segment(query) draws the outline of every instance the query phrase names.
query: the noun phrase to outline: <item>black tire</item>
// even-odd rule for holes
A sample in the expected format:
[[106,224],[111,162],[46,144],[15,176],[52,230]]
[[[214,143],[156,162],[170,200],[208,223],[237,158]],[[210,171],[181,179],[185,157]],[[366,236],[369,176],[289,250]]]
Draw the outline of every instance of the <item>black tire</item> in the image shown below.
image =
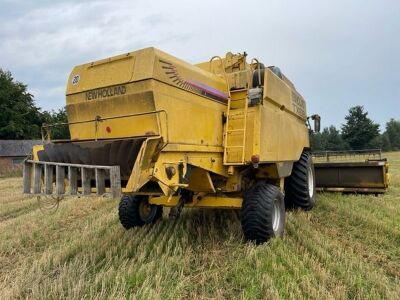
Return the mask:
[[148,196],[139,196],[125,195],[120,199],[119,210],[119,218],[120,222],[125,229],[129,229],[133,227],[142,226],[150,223],[154,223],[162,217],[163,210],[163,206],[152,205],[148,203]]
[[242,210],[241,219],[242,229],[246,240],[255,242],[257,244],[263,243],[267,241],[271,238],[283,235],[285,224],[285,211],[284,198],[279,188],[274,185],[263,182],[258,182],[244,194],[244,200]]
[[294,163],[291,175],[285,179],[285,204],[287,209],[293,209],[300,208],[304,210],[311,210],[314,206],[316,201],[315,192],[315,174],[314,167],[311,154],[308,152],[303,152],[300,158],[300,160]]

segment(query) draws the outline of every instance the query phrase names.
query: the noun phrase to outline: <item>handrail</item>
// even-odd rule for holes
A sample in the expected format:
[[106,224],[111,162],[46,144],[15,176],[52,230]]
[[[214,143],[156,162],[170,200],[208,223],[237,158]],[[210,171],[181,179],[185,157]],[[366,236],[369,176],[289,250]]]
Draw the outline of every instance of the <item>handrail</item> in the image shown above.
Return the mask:
[[380,160],[381,158],[382,160],[382,150],[380,149],[364,149],[360,150],[345,150],[333,151],[329,150],[325,151],[318,151],[312,152],[312,156],[317,159],[317,158],[324,159],[328,162],[330,161],[330,158],[351,157],[355,157],[359,156],[360,158],[363,156],[374,156],[372,157],[378,156]]
[[224,74],[220,74],[223,75],[226,73],[223,65],[223,61],[221,57],[219,56],[213,56],[209,61],[209,71],[217,75],[219,75],[213,71],[215,70],[212,70],[212,61],[216,59],[219,59],[221,65],[221,69]]
[[168,114],[166,110],[162,109],[148,112],[144,112],[132,114],[102,118],[100,116],[96,116],[94,120],[88,120],[72,122],[65,122],[49,124],[43,124],[41,128],[42,141],[45,142],[46,138],[49,143],[51,140],[51,128],[59,126],[74,125],[88,123],[95,122],[95,139],[97,142],[97,134],[98,122],[101,122],[107,120],[119,119],[120,118],[134,117],[152,114],[157,114],[157,125],[159,131],[161,136],[163,136],[163,131],[161,121],[158,114],[163,113],[165,114],[166,126],[166,142],[167,144],[169,139],[168,120]]
[[[254,60],[256,65],[257,63],[258,79],[260,80],[258,80],[260,87],[261,85],[261,73],[260,62],[257,60],[259,59],[253,58],[250,63],[250,68],[251,70],[254,63],[253,62]],[[255,70],[256,69],[252,70],[255,71]]]
[[23,162],[27,163],[44,165],[59,166],[70,167],[79,168],[86,167],[84,168],[95,169],[111,169],[116,166],[110,165],[88,165],[84,164],[64,163],[47,161],[43,161],[27,159]]

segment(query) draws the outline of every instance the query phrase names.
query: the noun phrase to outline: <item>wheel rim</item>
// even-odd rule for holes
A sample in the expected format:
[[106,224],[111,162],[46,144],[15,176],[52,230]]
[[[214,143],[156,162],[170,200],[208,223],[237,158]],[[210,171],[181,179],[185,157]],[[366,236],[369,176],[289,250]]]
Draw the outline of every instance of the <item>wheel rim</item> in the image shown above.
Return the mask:
[[276,198],[273,203],[273,210],[272,219],[273,231],[276,232],[278,231],[280,225],[281,213],[280,209],[279,200]]
[[312,198],[314,194],[314,178],[313,169],[310,165],[308,168],[308,189],[310,198]]
[[141,200],[139,206],[139,214],[141,219],[145,222],[151,221],[154,216],[155,212],[155,208],[153,205],[149,204],[147,200]]

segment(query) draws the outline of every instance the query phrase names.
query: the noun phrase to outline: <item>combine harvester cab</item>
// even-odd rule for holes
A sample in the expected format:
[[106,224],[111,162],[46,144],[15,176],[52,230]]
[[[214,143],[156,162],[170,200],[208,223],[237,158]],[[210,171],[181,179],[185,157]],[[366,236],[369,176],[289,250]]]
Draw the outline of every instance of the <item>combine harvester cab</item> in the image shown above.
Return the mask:
[[[242,209],[242,228],[246,239],[259,243],[283,234],[285,222],[285,206],[310,210],[315,204],[315,184],[314,169],[310,152],[305,101],[292,84],[276,67],[266,67],[255,59],[248,63],[245,54],[228,53],[224,58],[216,57],[194,66],[154,48],[147,48],[141,50],[78,66],[73,69],[68,81],[66,96],[68,123],[71,139],[67,141],[51,141],[51,130],[57,125],[45,125],[43,134],[46,144],[33,148],[32,159],[26,161],[24,171],[24,192],[39,195],[102,195],[109,192],[114,197],[122,196],[119,208],[120,221],[126,229],[154,222],[162,216],[162,207],[171,207],[170,216],[177,217],[183,207]],[[317,128],[319,128],[319,116],[313,116]]]

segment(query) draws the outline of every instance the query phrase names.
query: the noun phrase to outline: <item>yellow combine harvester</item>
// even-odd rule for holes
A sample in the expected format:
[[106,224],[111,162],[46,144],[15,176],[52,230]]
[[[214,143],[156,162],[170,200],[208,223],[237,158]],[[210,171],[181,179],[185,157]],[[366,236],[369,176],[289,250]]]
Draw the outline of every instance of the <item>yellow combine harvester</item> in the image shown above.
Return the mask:
[[[256,59],[247,62],[245,54],[227,53],[224,58],[214,57],[209,61],[194,66],[154,48],[148,48],[77,66],[71,71],[65,95],[71,141],[50,141],[51,126],[45,126],[46,144],[33,148],[33,157],[25,163],[24,192],[41,195],[83,195],[111,193],[115,197],[122,196],[119,208],[120,221],[126,229],[154,222],[161,218],[163,206],[171,207],[170,216],[176,217],[184,207],[241,209],[242,226],[245,238],[259,243],[283,234],[285,219],[285,206],[310,210],[315,204],[315,184],[314,169],[309,149],[309,130],[307,126],[306,103],[290,81],[275,67],[266,67]],[[319,116],[314,115],[315,127],[319,131]]]

